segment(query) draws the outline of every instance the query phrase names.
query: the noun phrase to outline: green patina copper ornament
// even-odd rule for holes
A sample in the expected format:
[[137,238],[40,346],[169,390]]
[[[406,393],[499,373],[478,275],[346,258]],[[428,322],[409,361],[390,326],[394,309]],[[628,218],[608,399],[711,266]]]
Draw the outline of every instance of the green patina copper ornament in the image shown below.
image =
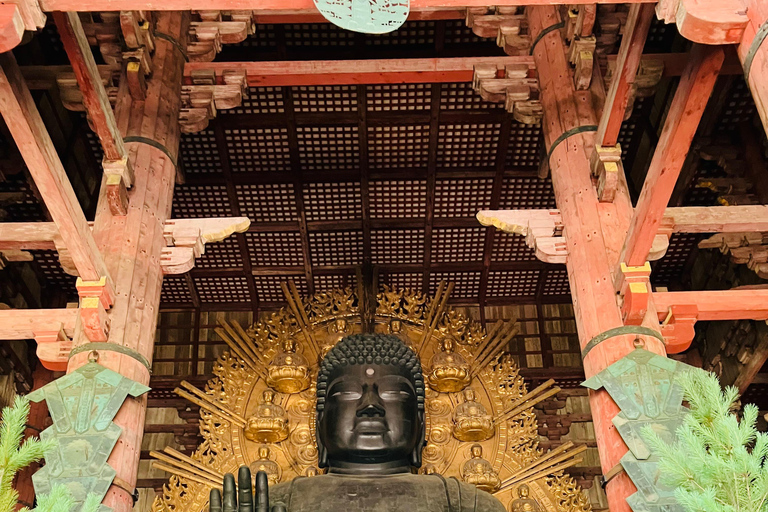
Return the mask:
[[409,14],[410,8],[410,0],[314,0],[314,4],[326,20],[339,27],[351,31],[373,34],[381,34],[391,32],[398,29],[406,20]]
[[[54,423],[40,434],[41,439],[57,439],[56,448],[46,455],[46,465],[32,476],[36,493],[49,493],[54,485],[64,484],[74,496],[75,506],[73,512],[79,511],[88,494],[94,494],[103,499],[116,474],[115,470],[107,464],[107,460],[123,430],[112,421],[128,395],[137,397],[147,392],[149,388],[102,366],[95,362],[91,362],[77,370],[52,382],[28,395],[29,399],[34,402],[45,400]],[[110,512],[109,506],[101,505],[100,512]]]
[[582,385],[594,390],[604,388],[622,410],[612,421],[630,450],[621,460],[622,466],[637,487],[638,492],[628,497],[627,501],[635,512],[684,512],[674,496],[674,490],[660,483],[658,477],[658,457],[654,455],[641,435],[641,430],[648,425],[663,439],[670,444],[675,441],[677,429],[682,423],[688,409],[682,406],[683,390],[678,380],[682,373],[695,368],[653,353],[641,348],[637,349],[586,381]]

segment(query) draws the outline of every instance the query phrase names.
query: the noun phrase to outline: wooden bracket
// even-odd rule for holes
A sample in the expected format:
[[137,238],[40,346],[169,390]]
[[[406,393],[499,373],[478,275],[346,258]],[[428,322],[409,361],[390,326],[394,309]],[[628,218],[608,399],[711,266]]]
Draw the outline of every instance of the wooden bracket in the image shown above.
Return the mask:
[[594,36],[589,35],[584,37],[578,36],[574,37],[569,48],[569,60],[574,69],[574,84],[576,90],[585,90],[589,89],[593,72],[594,61],[594,57],[596,46],[596,40]]
[[674,354],[682,352],[689,348],[695,335],[695,326],[698,316],[698,307],[695,305],[671,305],[666,314],[659,313],[659,319],[661,322],[661,331],[665,341],[666,349],[668,354]]
[[10,4],[0,4],[0,52],[8,52],[20,44],[24,33],[25,25],[19,7],[12,3]]
[[499,70],[495,64],[481,64],[474,67],[473,88],[485,101],[494,102],[504,102],[506,111],[512,113],[514,119],[523,124],[538,124],[543,116],[543,108],[539,100],[539,80],[533,76],[536,71],[527,64],[507,65],[504,69],[502,78],[498,77]]
[[620,266],[620,272],[617,277],[620,281],[617,286],[620,295],[622,318],[625,325],[640,325],[647,311],[650,294],[650,284],[649,279],[651,271],[650,263],[646,262],[642,267],[631,267],[622,262]]
[[34,338],[37,344],[36,354],[45,368],[54,371],[66,371],[70,352],[73,346],[72,339],[66,334],[63,323],[58,323],[58,328],[51,326],[33,327]]
[[76,282],[76,286],[80,300],[80,315],[84,331],[88,339],[93,342],[105,342],[108,338],[109,327],[108,316],[106,310],[110,308],[114,302],[114,291],[104,276],[98,281],[84,281],[78,277]]
[[667,23],[675,23],[680,34],[688,40],[699,43],[712,45],[737,44],[741,42],[746,27],[749,22],[746,10],[743,4],[737,0],[660,0],[656,7],[657,17]]
[[204,254],[206,244],[221,241],[235,233],[246,231],[250,225],[250,220],[246,217],[228,217],[226,218],[196,219],[180,219],[167,221],[164,231],[164,237],[168,246],[163,251],[161,257],[162,270],[165,275],[182,274],[190,270],[194,267],[195,260]]
[[526,17],[517,6],[500,6],[488,8],[484,7],[466,8],[466,24],[478,37],[487,38],[495,38],[497,45],[503,49],[507,55],[514,56],[528,55],[532,41],[528,34]]
[[619,182],[620,176],[624,171],[621,159],[621,148],[618,143],[613,147],[606,147],[596,144],[594,152],[590,155],[590,163],[592,174],[597,180],[597,186],[598,198],[600,202],[613,202]]
[[182,107],[179,118],[182,133],[194,133],[205,129],[208,125],[209,120],[216,116],[217,110],[234,108],[241,105],[243,98],[247,98],[247,82],[245,70],[224,70],[220,77],[212,70],[196,70],[191,77],[192,85],[182,85]]
[[558,210],[519,210],[491,211],[487,210],[478,212],[476,216],[478,220],[482,225],[495,227],[506,232],[526,236],[526,244],[533,249],[537,258],[547,263],[565,264],[567,260],[567,252],[566,239],[562,236],[563,230],[562,219]]

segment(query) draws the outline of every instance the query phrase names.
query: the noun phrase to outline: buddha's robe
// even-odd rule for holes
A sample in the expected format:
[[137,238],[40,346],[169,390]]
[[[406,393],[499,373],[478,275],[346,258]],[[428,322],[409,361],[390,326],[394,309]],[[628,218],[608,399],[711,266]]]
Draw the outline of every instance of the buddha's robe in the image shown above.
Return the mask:
[[326,474],[308,478],[302,476],[270,488],[270,505],[283,504],[289,512],[506,512],[504,507],[496,498],[472,485],[461,482],[454,478],[444,478],[438,475],[423,475],[405,474],[365,477],[349,475]]

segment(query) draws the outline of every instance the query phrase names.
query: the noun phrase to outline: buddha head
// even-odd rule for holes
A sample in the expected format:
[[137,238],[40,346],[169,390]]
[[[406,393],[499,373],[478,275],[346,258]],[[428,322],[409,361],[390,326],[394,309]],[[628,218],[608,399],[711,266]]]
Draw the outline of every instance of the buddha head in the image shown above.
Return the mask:
[[317,381],[317,437],[319,467],[328,467],[330,472],[346,472],[380,474],[406,471],[421,465],[421,452],[425,442],[424,407],[425,388],[419,357],[396,336],[384,334],[357,334],[343,338],[329,352],[321,363]]

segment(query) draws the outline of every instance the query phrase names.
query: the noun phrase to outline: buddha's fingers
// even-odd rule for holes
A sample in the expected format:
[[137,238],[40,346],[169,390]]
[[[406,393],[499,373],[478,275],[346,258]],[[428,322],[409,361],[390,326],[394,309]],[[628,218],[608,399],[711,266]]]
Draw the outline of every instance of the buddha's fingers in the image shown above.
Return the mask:
[[258,471],[256,477],[256,487],[255,491],[256,499],[256,505],[255,512],[270,512],[268,490],[268,479],[265,471]]
[[224,474],[223,487],[223,505],[222,512],[237,512],[237,499],[235,482],[234,477],[231,473]]
[[254,508],[250,469],[246,466],[240,466],[238,474],[238,496],[239,500],[238,508],[238,512],[254,512]]
[[209,502],[210,502],[209,508],[210,512],[222,512],[222,498],[221,493],[219,489],[211,489],[210,494]]
[[278,504],[272,507],[271,512],[287,512],[287,511],[286,507],[282,504]]

